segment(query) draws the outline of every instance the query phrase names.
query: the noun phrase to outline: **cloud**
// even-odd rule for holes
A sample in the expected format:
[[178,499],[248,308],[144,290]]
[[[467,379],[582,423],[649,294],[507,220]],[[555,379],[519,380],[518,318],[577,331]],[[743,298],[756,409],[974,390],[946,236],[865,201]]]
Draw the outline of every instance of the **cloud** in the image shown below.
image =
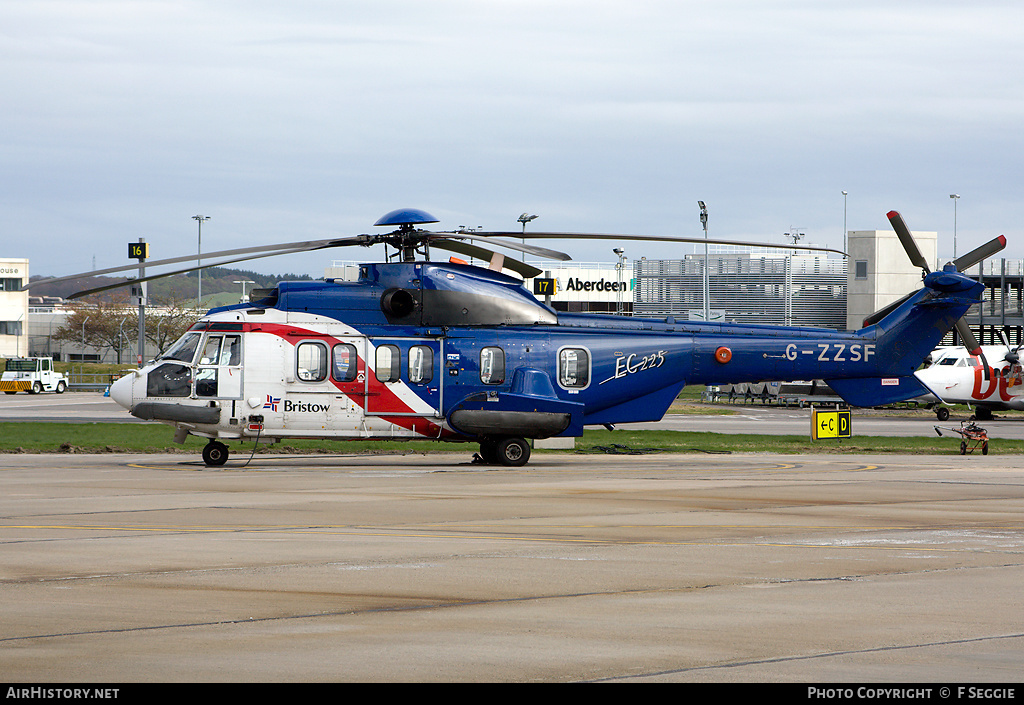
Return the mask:
[[[886,228],[885,211],[900,208],[915,229],[940,231],[940,248],[951,239],[952,211],[947,194],[959,192],[959,248],[1006,232],[1010,257],[1024,257],[1017,178],[1022,106],[1021,46],[1015,35],[1024,11],[1011,3],[873,2],[724,0],[716,3],[509,0],[483,3],[466,0],[349,2],[11,2],[1,2],[0,89],[8,98],[0,123],[0,150],[5,162],[0,201],[6,256],[30,256],[33,274],[67,274],[96,258],[100,266],[121,261],[125,242],[145,235],[160,257],[188,251],[195,234],[192,214],[211,214],[203,249],[372,231],[375,218],[397,206],[420,206],[443,218],[442,227],[469,225],[514,229],[523,209],[542,215],[531,227],[544,229],[699,234],[696,199],[708,201],[715,236],[778,241],[791,226],[803,228],[811,242],[841,245],[844,189],[850,229]],[[323,254],[255,262],[260,271],[322,271]],[[577,259],[611,259],[609,246],[573,243],[565,248]],[[365,257],[361,250],[337,254],[338,259]]]

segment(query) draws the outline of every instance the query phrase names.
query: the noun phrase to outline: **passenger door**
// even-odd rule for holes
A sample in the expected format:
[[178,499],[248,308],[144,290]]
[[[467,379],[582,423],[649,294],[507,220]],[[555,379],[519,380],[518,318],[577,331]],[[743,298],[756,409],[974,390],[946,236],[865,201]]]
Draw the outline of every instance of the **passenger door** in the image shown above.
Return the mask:
[[405,338],[368,338],[366,361],[368,370],[365,376],[366,411],[367,415],[406,416],[427,416],[440,417],[443,400],[443,378],[441,372],[443,353],[443,339]]

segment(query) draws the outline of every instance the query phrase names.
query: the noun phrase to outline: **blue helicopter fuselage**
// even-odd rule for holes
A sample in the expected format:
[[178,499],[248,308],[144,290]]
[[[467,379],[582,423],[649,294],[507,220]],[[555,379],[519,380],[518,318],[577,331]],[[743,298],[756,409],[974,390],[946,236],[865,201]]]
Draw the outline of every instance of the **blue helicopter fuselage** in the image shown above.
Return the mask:
[[115,384],[110,395],[136,415],[173,424],[182,438],[189,433],[217,438],[316,436],[332,438],[427,437],[490,443],[509,437],[579,436],[585,426],[660,420],[684,386],[777,380],[822,379],[853,405],[871,406],[914,397],[927,391],[912,373],[940,339],[979,297],[982,285],[954,271],[935,272],[925,279],[925,286],[883,319],[854,333],[803,327],[696,322],[596,314],[559,313],[537,300],[517,278],[471,265],[407,262],[363,265],[357,281],[283,282],[271,290],[253,291],[251,302],[212,310],[175,346],[173,353]]

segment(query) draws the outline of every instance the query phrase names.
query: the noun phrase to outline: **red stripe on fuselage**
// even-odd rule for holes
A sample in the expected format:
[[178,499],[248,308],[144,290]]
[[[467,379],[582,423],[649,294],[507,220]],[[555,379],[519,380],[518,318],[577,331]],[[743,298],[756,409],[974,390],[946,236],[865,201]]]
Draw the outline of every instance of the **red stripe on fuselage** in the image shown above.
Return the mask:
[[[329,375],[330,382],[343,394],[366,411],[366,395],[371,394],[377,397],[383,410],[393,413],[417,413],[390,388],[386,384],[379,382],[366,363],[363,357],[357,353],[357,371],[363,373],[367,382],[365,388],[362,382],[345,383],[339,382]],[[245,323],[243,332],[264,333],[277,336],[293,345],[303,340],[313,338],[322,340],[333,346],[344,341],[328,334],[287,324],[267,323]],[[430,438],[437,438],[454,434],[443,429],[431,420],[421,416],[386,416],[375,411],[374,414],[395,425]]]

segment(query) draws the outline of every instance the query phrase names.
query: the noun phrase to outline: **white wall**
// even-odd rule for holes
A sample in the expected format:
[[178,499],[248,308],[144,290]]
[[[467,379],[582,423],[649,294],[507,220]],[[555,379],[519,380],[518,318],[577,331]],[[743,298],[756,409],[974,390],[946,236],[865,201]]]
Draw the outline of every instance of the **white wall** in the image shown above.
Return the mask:
[[[922,286],[922,273],[920,268],[913,265],[894,231],[884,230],[880,231],[848,231],[849,260],[847,296],[847,326],[851,331],[861,328],[864,317]],[[932,270],[936,270],[937,254],[937,232],[911,232],[919,249]],[[867,278],[857,279],[857,261],[867,261]]]
[[[12,291],[5,290],[12,287],[4,286],[0,294],[0,321],[6,322],[5,328],[20,321],[21,335],[0,333],[0,357],[28,356],[28,292]],[[0,258],[0,279],[4,280],[19,279],[23,285],[29,280],[29,259]]]

